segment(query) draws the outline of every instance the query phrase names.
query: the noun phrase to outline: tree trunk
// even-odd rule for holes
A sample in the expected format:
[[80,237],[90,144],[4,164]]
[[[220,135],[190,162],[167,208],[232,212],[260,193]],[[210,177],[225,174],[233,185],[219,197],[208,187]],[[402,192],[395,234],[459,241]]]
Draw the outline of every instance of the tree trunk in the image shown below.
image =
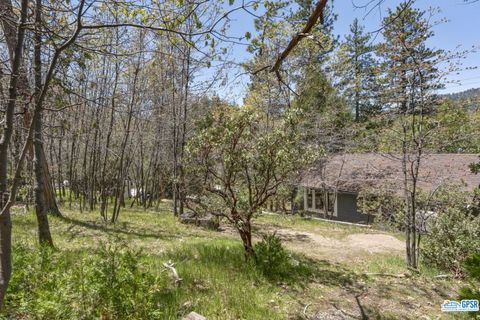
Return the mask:
[[[25,25],[27,18],[28,0],[21,0],[20,20],[16,32],[12,35],[10,31],[12,31],[11,21],[0,16],[4,33],[14,37],[16,36],[15,49],[10,51],[10,57],[12,69],[9,86],[8,102],[5,110],[3,135],[0,140],[0,209],[1,210],[0,219],[0,306],[2,306],[11,276],[12,269],[11,258],[11,232],[12,228],[10,212],[9,208],[4,208],[7,188],[8,150],[13,130],[13,118],[17,95],[18,76],[22,59],[25,30]],[[12,13],[11,3],[1,0],[0,5],[3,13],[9,12]]]
[[118,168],[118,173],[116,181],[117,185],[113,211],[111,219],[111,223],[115,223],[119,216],[121,206],[123,207],[125,206],[124,199],[125,179],[127,178],[127,166],[123,163],[129,161],[125,161],[125,156],[127,145],[129,140],[132,120],[137,97],[137,83],[140,71],[140,64],[139,60],[135,66],[133,77],[132,90],[127,117],[127,123],[125,129],[126,130],[123,139],[121,147],[119,163]]
[[[12,226],[10,213],[9,209],[4,216],[0,216],[0,268],[1,266],[0,275],[0,306],[3,305],[4,298],[6,293],[11,276],[12,271],[11,250]],[[7,201],[0,191],[0,208],[4,209],[3,208]]]
[[40,98],[40,94],[42,86],[41,61],[41,20],[42,0],[36,0],[35,19],[35,31],[34,60],[35,82],[35,112],[33,117],[34,133],[34,157],[33,161],[34,165],[34,176],[35,210],[37,218],[39,242],[53,247],[53,241],[51,237],[48,220],[45,193],[45,184],[51,184],[50,178],[46,182],[44,174],[46,171],[45,167],[46,161],[43,146],[43,142],[42,131],[43,127],[42,114],[42,107]]
[[[0,2],[0,7],[3,12],[7,12],[7,19],[2,22],[6,39],[7,46],[9,50],[11,62],[13,60],[15,47],[17,42],[14,36],[15,34],[15,28],[12,24],[14,17],[11,4],[7,1]],[[50,212],[56,215],[61,215],[55,200],[55,194],[51,182],[45,155],[42,158],[43,163],[43,167],[45,170],[45,188],[44,188],[47,212]],[[18,94],[23,97],[25,101],[29,101],[31,94],[27,76],[27,72],[22,65],[23,61],[19,61],[19,71],[17,75],[18,84],[17,87]],[[27,103],[22,111],[24,112],[23,121],[26,130],[30,124],[30,114]],[[33,148],[29,150],[29,154],[31,161],[33,158]]]
[[50,174],[48,164],[43,147],[43,143],[41,143],[41,157],[40,159],[42,163],[42,172],[43,190],[45,205],[46,212],[56,216],[61,216],[61,213],[59,209],[57,204],[55,191]]
[[42,158],[43,152],[42,133],[41,135],[42,127],[41,115],[39,114],[34,121],[35,130],[34,139],[34,160],[33,158],[35,178],[34,180],[35,205],[35,209],[38,225],[38,229],[39,243],[53,246],[53,241],[51,237],[49,226],[47,212],[48,214],[45,198],[44,189],[45,191],[44,168]]
[[250,221],[246,221],[243,226],[238,229],[241,238],[243,243],[244,248],[245,260],[248,261],[252,258],[254,257],[254,251],[252,241],[252,236],[251,225]]

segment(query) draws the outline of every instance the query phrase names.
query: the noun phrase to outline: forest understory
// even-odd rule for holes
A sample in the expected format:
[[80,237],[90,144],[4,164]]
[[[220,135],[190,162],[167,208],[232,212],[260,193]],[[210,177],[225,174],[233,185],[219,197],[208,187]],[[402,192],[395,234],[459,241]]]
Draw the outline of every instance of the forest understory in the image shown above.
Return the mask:
[[[260,216],[255,233],[256,242],[265,233],[277,232],[283,240],[292,259],[296,261],[286,275],[274,278],[264,275],[260,269],[244,261],[241,244],[234,230],[223,223],[219,232],[177,222],[171,210],[171,202],[165,202],[158,213],[152,210],[127,209],[115,225],[104,223],[97,214],[65,209],[63,218],[51,217],[51,227],[56,249],[39,250],[36,243],[36,224],[34,214],[19,208],[14,209],[14,265],[15,271],[3,315],[19,319],[61,319],[68,318],[89,319],[99,317],[103,319],[127,318],[178,319],[193,311],[203,315],[209,319],[355,319],[372,318],[435,319],[441,316],[439,305],[454,295],[463,282],[449,278],[435,278],[439,273],[435,270],[422,270],[421,274],[412,273],[405,267],[403,251],[375,241],[363,249],[345,245],[335,252],[330,245],[317,242],[323,241],[337,244],[353,236],[388,237],[401,243],[399,234],[390,234],[372,229],[293,217]],[[174,262],[181,280],[177,284],[170,271],[162,264]]]

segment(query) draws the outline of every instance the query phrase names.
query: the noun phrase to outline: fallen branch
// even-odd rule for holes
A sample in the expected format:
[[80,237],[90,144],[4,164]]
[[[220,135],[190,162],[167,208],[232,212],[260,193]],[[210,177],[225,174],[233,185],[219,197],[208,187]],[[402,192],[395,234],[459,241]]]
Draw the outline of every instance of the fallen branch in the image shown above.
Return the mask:
[[311,318],[307,315],[307,311],[308,307],[312,304],[310,303],[309,303],[305,305],[303,312],[303,317],[305,320],[309,320]]
[[445,274],[442,274],[434,276],[435,279],[440,279],[451,278],[452,276],[453,275]]
[[173,261],[168,261],[168,263],[163,263],[163,266],[166,268],[171,270],[172,272],[173,277],[175,281],[175,285],[179,285],[180,283],[183,279],[179,277],[178,273],[175,267],[175,263],[171,262]]

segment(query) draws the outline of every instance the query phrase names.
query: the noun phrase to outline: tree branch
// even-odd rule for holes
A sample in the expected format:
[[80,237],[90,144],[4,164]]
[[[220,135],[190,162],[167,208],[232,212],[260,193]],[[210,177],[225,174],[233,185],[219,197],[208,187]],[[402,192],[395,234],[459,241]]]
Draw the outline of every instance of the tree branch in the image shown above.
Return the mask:
[[278,57],[274,65],[270,70],[270,72],[278,72],[283,61],[287,58],[290,53],[297,45],[300,41],[307,36],[316,24],[318,20],[323,24],[324,16],[323,18],[325,8],[328,0],[320,0],[317,4],[314,11],[309,18],[305,26],[300,33],[297,33],[292,39],[285,50]]

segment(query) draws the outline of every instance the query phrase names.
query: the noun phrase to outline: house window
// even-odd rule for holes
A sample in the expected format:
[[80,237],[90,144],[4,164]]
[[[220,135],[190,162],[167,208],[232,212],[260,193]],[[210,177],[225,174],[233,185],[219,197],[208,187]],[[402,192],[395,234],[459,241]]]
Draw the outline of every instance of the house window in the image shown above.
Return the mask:
[[313,206],[313,191],[314,190],[310,189],[305,190],[307,191],[307,208],[312,208]]
[[[335,194],[330,192],[326,194],[324,191],[320,190],[315,190],[315,208],[313,209],[318,210],[324,212],[325,210],[325,206],[327,209],[329,214],[333,212],[334,208],[335,198]],[[327,204],[326,206],[324,205]]]
[[319,190],[315,190],[315,209],[318,210],[323,210],[324,208],[324,193]]
[[325,202],[327,205],[327,209],[329,214],[333,214],[335,199],[335,194],[330,192],[326,194],[321,190],[310,189],[306,189],[306,209],[310,209],[324,212],[325,208]]

